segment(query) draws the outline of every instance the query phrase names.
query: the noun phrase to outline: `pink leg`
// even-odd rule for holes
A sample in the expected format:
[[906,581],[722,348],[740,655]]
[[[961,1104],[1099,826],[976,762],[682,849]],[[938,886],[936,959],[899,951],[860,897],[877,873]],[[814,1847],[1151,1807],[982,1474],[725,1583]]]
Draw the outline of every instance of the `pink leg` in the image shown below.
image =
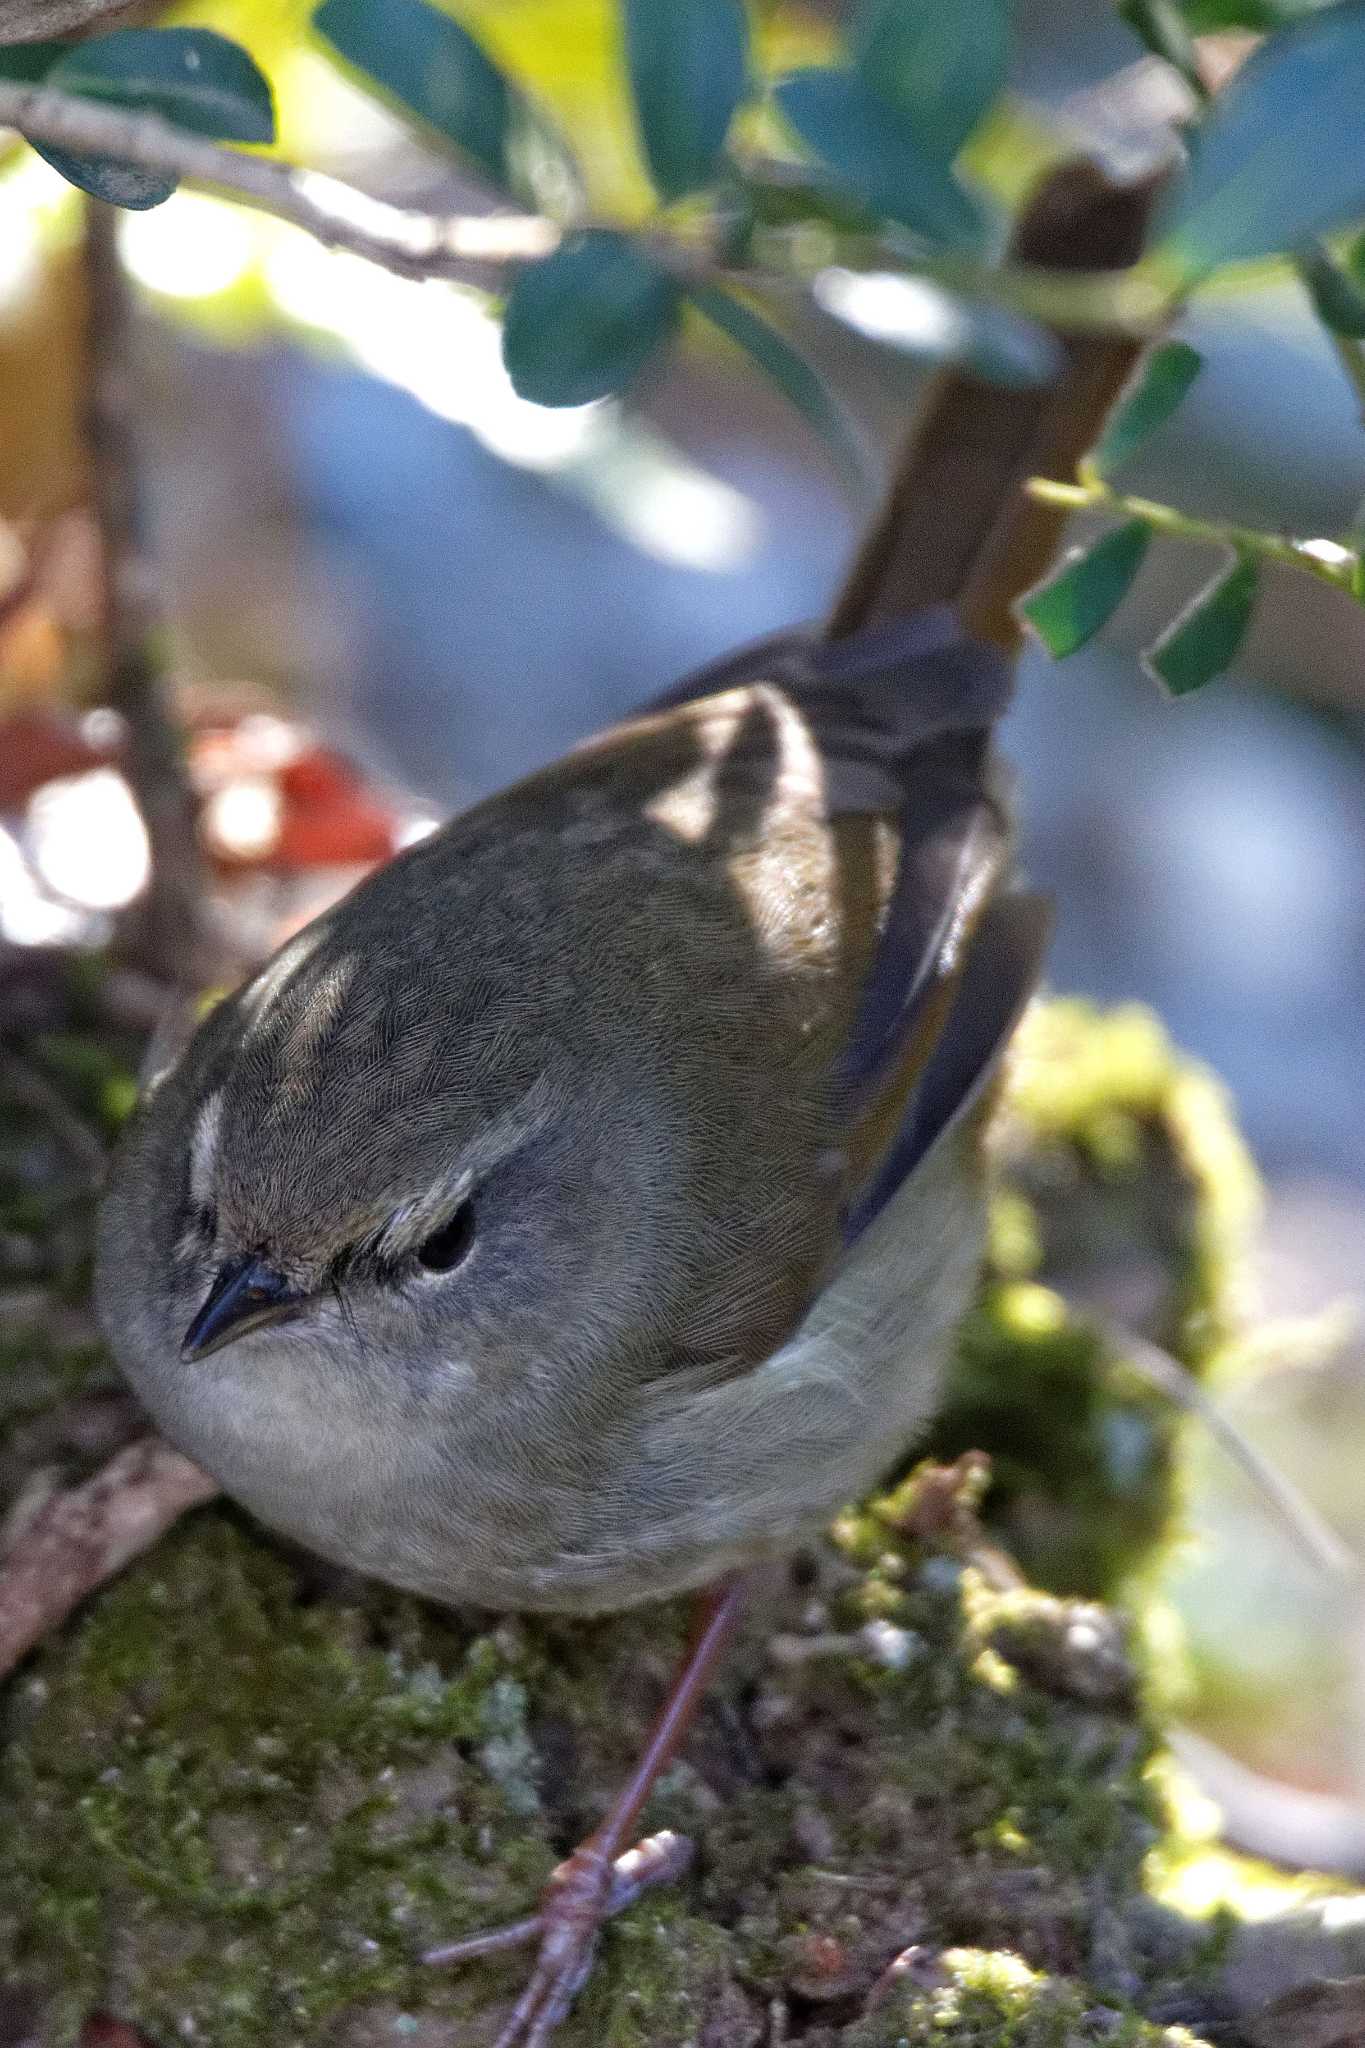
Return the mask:
[[551,1876],[538,1913],[506,1927],[431,1950],[423,1960],[433,1964],[459,1963],[538,1939],[540,1949],[530,1981],[494,2048],[543,2048],[590,1974],[602,1925],[652,1885],[673,1880],[687,1868],[693,1850],[685,1838],[665,1831],[622,1852],[656,1781],[685,1737],[717,1664],[734,1631],[742,1604],[742,1580],[722,1582],[703,1598],[693,1638],[634,1772],[599,1828],[564,1861]]

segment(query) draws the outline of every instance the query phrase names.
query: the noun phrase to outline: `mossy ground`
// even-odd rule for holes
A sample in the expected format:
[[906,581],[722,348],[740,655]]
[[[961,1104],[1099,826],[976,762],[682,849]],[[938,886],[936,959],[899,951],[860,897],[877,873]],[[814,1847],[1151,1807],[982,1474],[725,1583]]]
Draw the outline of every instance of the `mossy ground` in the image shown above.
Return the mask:
[[[523,1977],[522,1956],[436,1973],[416,1961],[424,1945],[525,1913],[556,1859],[594,1822],[631,1761],[682,1641],[686,1615],[675,1606],[585,1625],[448,1615],[339,1576],[268,1541],[230,1507],[195,1514],[31,1659],[0,1700],[0,1988],[26,1995],[34,2039],[61,2048],[96,2007],[134,2021],[152,2042],[276,2048],[486,2048]],[[696,1838],[697,1863],[674,1890],[649,1894],[605,1936],[600,1966],[563,2033],[564,2048],[894,2048],[1077,2048],[1190,2040],[1218,1928],[1172,1936],[1147,1887],[1183,1857],[1155,1734],[1111,1616],[1005,1586],[915,1534],[915,1479],[843,1520],[826,1545],[759,1583],[744,1636],[646,1818]],[[1235,1255],[1253,1184],[1214,1090],[1175,1059],[1149,1019],[1057,1005],[1033,1020],[1001,1120],[1002,1194],[991,1277],[968,1328],[938,1447],[985,1443],[997,1460],[992,1509],[1009,1543],[1059,1589],[1107,1593],[1138,1576],[1170,1529],[1175,1425],[1152,1395],[1107,1373],[1104,1346],[1060,1301],[1062,1284],[1108,1301],[1117,1274],[1147,1328],[1201,1366],[1223,1347],[1235,1322]],[[13,1446],[45,1402],[102,1366],[95,1354],[49,1339],[44,1359],[12,1321],[0,1392]],[[60,1471],[80,1455],[56,1433],[37,1454]],[[915,1954],[878,2003],[873,1994],[893,1957]]]
[[[475,1625],[315,1577],[222,1509],[203,1512],[105,1595],[11,1687],[0,1793],[8,1824],[0,1874],[0,1953],[50,2000],[47,2040],[68,2041],[92,2007],[111,2007],[159,2038],[237,2045],[401,2039],[400,2016],[450,2019],[454,2040],[482,2041],[517,1980],[518,1960],[440,1976],[414,1961],[422,1945],[524,1912],[538,1885],[624,1772],[676,1650],[684,1615],[672,1609],[602,1625]],[[993,1596],[962,1567],[878,1528],[878,1556],[857,1568],[870,1529],[855,1522],[840,1549],[770,1581],[746,1642],[649,1817],[698,1838],[700,1862],[675,1894],[650,1897],[605,1941],[604,1962],[565,2040],[622,2048],[752,2040],[774,2000],[833,2042],[854,2025],[879,1972],[907,1945],[1002,1947],[1120,2007],[1151,1986],[1139,1942],[1123,1916],[1163,1822],[1147,1777],[1152,1741],[1124,1705],[1079,1702],[1022,1675],[1001,1651],[1027,1622],[1028,1595]]]

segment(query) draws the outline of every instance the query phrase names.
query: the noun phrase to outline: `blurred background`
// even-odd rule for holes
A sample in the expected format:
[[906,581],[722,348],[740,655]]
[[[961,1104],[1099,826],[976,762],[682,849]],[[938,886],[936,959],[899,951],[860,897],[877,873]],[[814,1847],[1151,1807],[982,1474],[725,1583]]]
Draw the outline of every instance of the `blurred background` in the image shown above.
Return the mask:
[[[800,419],[721,341],[697,333],[630,402],[548,412],[517,399],[502,369],[493,314],[473,293],[399,281],[264,218],[185,192],[119,224],[120,248],[138,298],[132,373],[168,664],[195,730],[194,771],[242,950],[264,943],[404,837],[540,762],[689,669],[768,629],[817,615],[834,590],[860,520]],[[1155,545],[1134,593],[1100,641],[1062,666],[1031,650],[1006,739],[1020,783],[1025,865],[1059,904],[1052,983],[1108,1003],[1141,1000],[1226,1080],[1267,1185],[1256,1281],[1267,1369],[1224,1397],[1237,1421],[1365,1557],[1365,1355],[1354,1313],[1365,1284],[1365,611],[1302,578],[1271,578],[1235,675],[1176,705],[1141,673],[1136,654],[1213,567],[1198,549]],[[1173,1594],[1190,1630],[1200,1679],[1193,1725],[1255,1770],[1297,1789],[1320,1856],[1365,1867],[1365,1611],[1302,1564],[1244,1481],[1204,1444]],[[97,942],[145,874],[145,842],[112,760],[118,729],[100,710],[66,727],[94,627],[90,532],[75,512],[48,527],[41,590],[20,590],[17,542],[0,636],[0,930],[11,947]],[[1345,530],[1365,495],[1365,436],[1352,394],[1297,285],[1267,268],[1199,296],[1181,330],[1208,358],[1192,396],[1143,458],[1131,486],[1199,513],[1315,535]],[[13,522],[64,506],[73,487],[79,200],[36,156],[14,149],[0,172],[0,511]],[[210,0],[173,18],[221,28],[249,46],[277,85],[285,152],[399,202],[460,206],[459,179],[308,47],[304,8],[268,0]],[[1150,65],[1103,0],[1020,0],[1012,108],[994,143],[1010,181],[1059,122],[1118,153],[1166,110]],[[608,211],[640,209],[645,193],[600,0],[487,0],[460,13],[560,111]],[[811,317],[805,337],[861,421],[870,450],[890,451],[922,373]],[[772,52],[822,53],[834,8],[760,8]]]

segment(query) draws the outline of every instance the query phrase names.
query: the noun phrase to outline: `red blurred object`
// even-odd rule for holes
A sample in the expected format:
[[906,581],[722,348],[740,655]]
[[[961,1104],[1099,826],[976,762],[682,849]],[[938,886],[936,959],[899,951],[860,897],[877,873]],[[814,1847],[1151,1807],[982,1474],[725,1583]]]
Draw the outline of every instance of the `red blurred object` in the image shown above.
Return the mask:
[[216,729],[195,742],[196,779],[226,791],[237,779],[271,782],[279,798],[279,817],[275,832],[240,850],[218,841],[210,828],[208,853],[222,874],[271,873],[287,875],[305,870],[364,866],[388,859],[398,844],[399,822],[392,809],[368,790],[358,770],[342,755],[313,743],[263,774],[261,762],[248,751],[235,753],[232,729]]
[[314,746],[306,749],[281,768],[278,779],[285,800],[302,806],[323,807],[361,789],[360,777],[352,764],[343,757],[322,747]]
[[288,871],[311,867],[345,866],[384,861],[395,849],[394,822],[390,814],[358,792],[349,799],[321,808],[286,812],[277,842],[263,865]]
[[20,809],[38,788],[56,778],[79,774],[107,765],[117,758],[118,748],[93,746],[83,735],[75,719],[45,710],[24,710],[0,720],[0,809]]
[[81,2031],[80,2048],[149,2048],[146,2039],[128,2024],[107,2014],[97,2013],[86,2020]]

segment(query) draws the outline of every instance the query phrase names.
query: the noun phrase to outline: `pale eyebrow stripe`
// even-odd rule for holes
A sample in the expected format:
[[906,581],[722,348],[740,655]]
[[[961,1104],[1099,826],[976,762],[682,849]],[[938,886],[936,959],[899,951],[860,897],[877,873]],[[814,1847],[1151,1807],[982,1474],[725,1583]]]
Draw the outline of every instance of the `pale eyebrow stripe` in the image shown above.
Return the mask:
[[196,1203],[203,1204],[208,1201],[212,1185],[223,1112],[223,1091],[219,1088],[206,1099],[195,1121],[191,1137],[189,1159],[189,1182],[191,1197]]

